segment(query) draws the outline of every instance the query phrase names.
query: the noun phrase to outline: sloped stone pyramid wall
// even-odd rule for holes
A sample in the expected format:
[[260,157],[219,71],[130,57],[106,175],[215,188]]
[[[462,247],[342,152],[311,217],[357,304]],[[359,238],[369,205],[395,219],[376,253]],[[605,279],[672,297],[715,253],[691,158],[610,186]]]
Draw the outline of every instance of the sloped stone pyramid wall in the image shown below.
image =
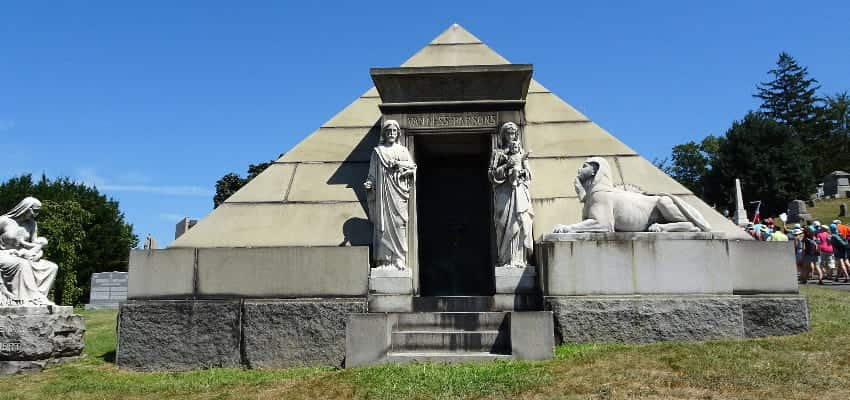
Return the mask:
[[[371,239],[371,228],[366,215],[365,193],[361,187],[367,172],[370,153],[378,140],[379,105],[381,101],[374,86],[321,126],[169,247],[240,247],[368,245]],[[534,230],[537,238],[551,231],[556,224],[578,222],[581,217],[581,206],[571,183],[576,171],[587,156],[603,156],[610,162],[615,183],[634,184],[649,192],[663,192],[678,195],[700,210],[715,230],[727,233],[730,238],[747,238],[744,233],[688,190],[536,81],[532,81],[527,98],[525,140],[534,177],[531,190],[536,214]],[[453,25],[404,63],[405,67],[509,64],[506,60],[460,26]]]

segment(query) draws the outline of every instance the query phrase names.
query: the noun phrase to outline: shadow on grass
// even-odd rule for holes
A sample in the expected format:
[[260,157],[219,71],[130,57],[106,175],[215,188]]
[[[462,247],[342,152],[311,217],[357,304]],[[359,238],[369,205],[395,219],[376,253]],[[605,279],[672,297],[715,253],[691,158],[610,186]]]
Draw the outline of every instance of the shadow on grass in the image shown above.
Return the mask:
[[100,357],[103,361],[107,363],[114,364],[115,362],[116,353],[114,349],[105,353]]

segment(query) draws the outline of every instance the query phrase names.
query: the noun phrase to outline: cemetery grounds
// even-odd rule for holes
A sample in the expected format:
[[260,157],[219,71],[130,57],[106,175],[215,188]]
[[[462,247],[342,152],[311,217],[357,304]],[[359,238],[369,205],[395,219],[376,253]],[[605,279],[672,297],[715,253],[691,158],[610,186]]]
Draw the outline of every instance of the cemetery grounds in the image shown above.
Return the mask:
[[174,373],[159,372],[147,373],[120,370],[114,365],[116,311],[78,311],[86,317],[86,358],[50,368],[42,372],[0,378],[0,399],[319,399],[323,398],[408,399],[516,398],[525,399],[610,399],[633,398],[666,399],[758,399],[771,398],[794,399],[850,399],[850,292],[814,287],[804,287],[800,290],[810,301],[811,331],[800,335],[741,340],[727,340],[692,343],[673,342],[642,345],[609,344],[565,345],[557,347],[555,360],[536,362],[511,361],[461,365],[418,364],[401,366],[391,365],[350,369],[310,368],[279,370],[216,369]]

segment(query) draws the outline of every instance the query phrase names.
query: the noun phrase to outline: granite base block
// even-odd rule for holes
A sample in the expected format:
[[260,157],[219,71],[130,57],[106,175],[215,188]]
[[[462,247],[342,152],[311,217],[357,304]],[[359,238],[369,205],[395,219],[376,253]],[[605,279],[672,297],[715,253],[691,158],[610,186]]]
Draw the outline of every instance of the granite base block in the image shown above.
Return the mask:
[[750,295],[752,296],[741,296],[745,336],[752,337],[775,336],[802,333],[809,330],[810,324],[807,300],[804,296],[794,295]]
[[366,312],[366,298],[334,299],[311,299],[181,300],[133,300],[122,304],[119,312],[118,341],[116,363],[121,368],[146,371],[161,370],[177,371],[218,367],[280,368],[314,366],[342,366],[345,358],[346,322],[349,314]]
[[740,300],[735,296],[605,296],[545,297],[545,309],[553,311],[557,341],[562,343],[619,342],[642,343],[677,340],[686,341],[744,337],[744,327]]
[[345,359],[346,322],[349,314],[366,312],[366,301],[362,299],[353,300],[339,299],[300,299],[296,300],[262,301],[245,301],[243,310],[243,332],[244,354],[246,366],[253,368],[283,368],[313,366],[321,365],[342,367]]
[[663,296],[557,296],[544,298],[545,309],[553,311],[557,341],[561,343],[615,342],[643,343],[676,340],[685,341],[787,335],[805,332],[809,330],[809,318],[807,301],[802,295],[773,295]]
[[0,375],[9,375],[22,372],[37,371],[49,365],[77,358],[81,355],[84,345],[83,337],[85,328],[83,316],[73,314],[73,308],[68,306],[42,306],[40,307],[0,307]]
[[241,339],[240,328],[241,307],[239,301],[157,300],[139,300],[122,303],[119,310],[118,323],[118,337],[116,363],[121,368],[146,371],[161,370],[186,370],[216,367],[237,367],[241,366],[240,343]]

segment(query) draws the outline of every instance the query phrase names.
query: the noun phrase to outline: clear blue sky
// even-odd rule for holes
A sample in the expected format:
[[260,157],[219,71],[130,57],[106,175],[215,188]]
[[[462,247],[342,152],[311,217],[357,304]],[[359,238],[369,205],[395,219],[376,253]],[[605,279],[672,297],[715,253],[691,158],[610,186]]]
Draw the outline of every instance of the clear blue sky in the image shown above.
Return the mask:
[[118,201],[140,238],[150,231],[163,246],[172,240],[174,224],[180,216],[203,217],[211,210],[214,181],[230,171],[244,173],[248,164],[271,159],[286,151],[371,86],[368,69],[375,66],[397,66],[456,21],[510,61],[534,64],[536,79],[649,159],[667,156],[672,145],[722,132],[759,103],[750,96],[783,50],[790,53],[820,81],[826,94],[850,89],[850,1],[816,1],[522,2],[421,2],[147,1],[29,1],[0,3],[0,180],[25,173],[70,177],[94,184]]

